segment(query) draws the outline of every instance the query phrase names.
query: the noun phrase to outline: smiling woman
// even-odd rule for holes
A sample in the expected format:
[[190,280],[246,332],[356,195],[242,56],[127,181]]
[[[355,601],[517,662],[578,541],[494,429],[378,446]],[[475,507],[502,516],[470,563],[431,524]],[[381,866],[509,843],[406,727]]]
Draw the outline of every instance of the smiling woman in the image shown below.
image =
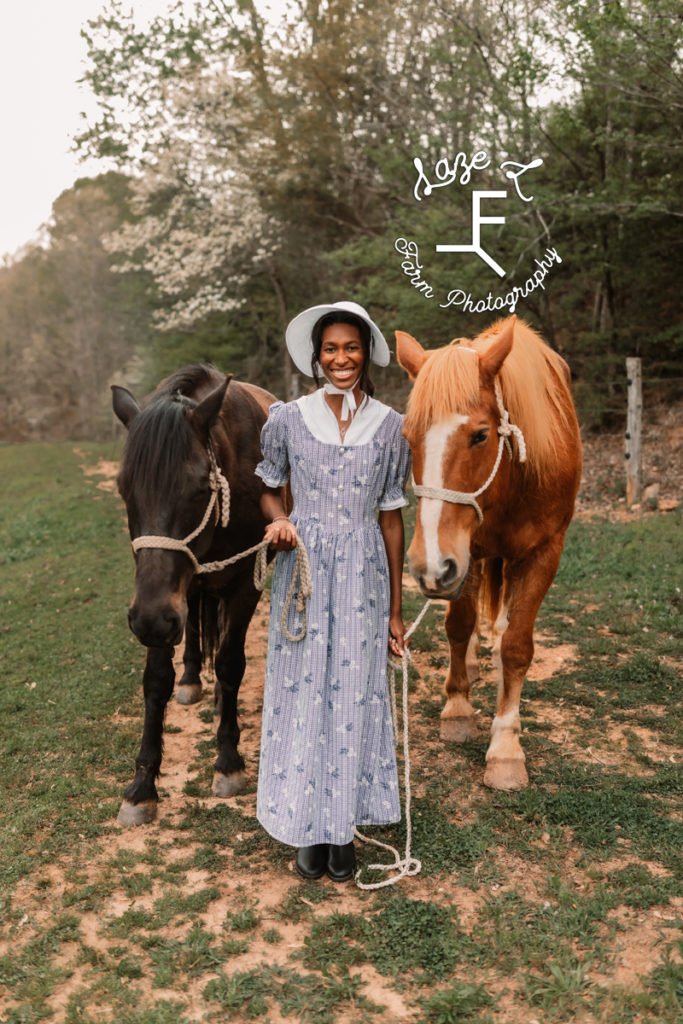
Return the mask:
[[369,325],[352,313],[330,313],[320,318],[315,325],[311,335],[313,352],[311,363],[311,371],[316,382],[320,385],[319,370],[325,378],[325,394],[340,398],[328,398],[328,402],[338,421],[341,441],[343,440],[357,407],[357,400],[361,394],[373,396],[375,390],[369,374],[369,366],[373,344]]
[[[353,839],[356,826],[389,823],[399,820],[398,785],[386,676],[387,644],[394,655],[403,652],[402,591],[404,487],[409,465],[409,449],[402,435],[403,417],[374,399],[369,363],[387,364],[390,352],[382,334],[363,308],[350,301],[305,310],[290,323],[286,335],[287,347],[297,367],[325,386],[290,404],[275,403],[261,435],[263,459],[256,471],[267,486],[260,506],[269,523],[265,535],[279,552],[274,569],[257,806],[258,819],[274,838],[297,847],[296,868],[301,876],[312,880],[326,873],[336,882],[352,878],[355,866]],[[301,643],[293,643],[281,635],[280,622],[295,563],[294,547],[302,540],[308,551],[314,583],[307,616],[308,630]],[[278,489],[290,482],[295,507],[287,517]]]
[[317,354],[318,360],[325,375],[330,382],[341,388],[355,385],[366,363],[365,350],[358,325],[340,322],[333,322],[321,331],[321,339]]

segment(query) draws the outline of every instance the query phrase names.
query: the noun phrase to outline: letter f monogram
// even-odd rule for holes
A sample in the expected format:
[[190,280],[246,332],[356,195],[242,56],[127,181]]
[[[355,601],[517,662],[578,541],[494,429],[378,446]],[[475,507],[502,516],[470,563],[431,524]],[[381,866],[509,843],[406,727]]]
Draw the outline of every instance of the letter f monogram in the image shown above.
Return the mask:
[[472,243],[468,245],[439,245],[435,247],[437,252],[474,252],[502,278],[505,274],[504,269],[487,253],[483,249],[481,245],[481,233],[480,229],[482,224],[505,224],[505,217],[487,217],[481,216],[481,198],[503,199],[507,197],[507,191],[483,191],[473,190],[472,195]]

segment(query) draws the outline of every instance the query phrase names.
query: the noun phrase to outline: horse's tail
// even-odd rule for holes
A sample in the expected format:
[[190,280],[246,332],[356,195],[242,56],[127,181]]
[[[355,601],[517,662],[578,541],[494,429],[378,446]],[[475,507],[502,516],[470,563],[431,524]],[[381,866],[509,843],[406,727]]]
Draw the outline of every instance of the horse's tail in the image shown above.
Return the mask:
[[487,619],[491,626],[496,622],[500,608],[503,582],[503,558],[490,558],[483,561],[482,578],[480,590],[480,609],[483,617]]
[[203,589],[200,592],[199,617],[199,627],[202,663],[212,667],[215,653],[218,648],[222,632],[222,602],[218,596]]

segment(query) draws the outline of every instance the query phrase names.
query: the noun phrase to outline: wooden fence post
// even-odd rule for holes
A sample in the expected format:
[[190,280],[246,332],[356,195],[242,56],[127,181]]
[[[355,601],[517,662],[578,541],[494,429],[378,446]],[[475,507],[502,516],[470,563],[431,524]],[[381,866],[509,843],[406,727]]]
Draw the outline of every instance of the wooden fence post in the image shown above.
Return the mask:
[[628,405],[627,410],[627,424],[625,438],[626,481],[626,495],[627,507],[640,501],[642,481],[641,452],[642,406],[642,374],[640,358],[626,358],[626,364]]

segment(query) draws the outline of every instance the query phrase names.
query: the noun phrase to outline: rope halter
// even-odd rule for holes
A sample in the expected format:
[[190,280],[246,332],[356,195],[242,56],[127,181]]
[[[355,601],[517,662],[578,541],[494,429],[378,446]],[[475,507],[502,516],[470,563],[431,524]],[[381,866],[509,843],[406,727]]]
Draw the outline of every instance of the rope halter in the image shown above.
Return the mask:
[[492,470],[486,482],[477,490],[473,492],[464,492],[441,488],[434,488],[416,484],[413,478],[413,489],[416,496],[420,498],[430,498],[457,504],[469,505],[475,509],[480,525],[483,521],[483,514],[481,508],[476,499],[489,487],[496,475],[502,458],[503,448],[506,447],[511,458],[513,457],[511,445],[509,439],[513,434],[517,441],[519,460],[523,464],[527,458],[526,446],[523,434],[520,428],[510,422],[509,415],[503,404],[498,377],[494,381],[495,395],[500,415],[500,422],[498,428],[499,442],[497,456]]
[[[210,463],[209,482],[211,493],[205,513],[197,528],[181,540],[165,536],[151,535],[140,536],[131,542],[134,553],[142,549],[160,549],[180,551],[189,557],[197,574],[203,574],[220,571],[256,553],[253,576],[255,588],[260,592],[264,589],[267,571],[267,550],[271,542],[264,540],[237,554],[219,561],[200,563],[189,546],[190,542],[200,535],[207,525],[213,512],[217,524],[227,528],[230,517],[230,491],[229,482],[218,465],[213,446],[209,440],[208,453]],[[295,563],[289,588],[282,608],[281,629],[288,640],[295,642],[301,641],[307,632],[306,603],[312,592],[313,584],[308,554],[302,539],[298,537],[296,549]],[[301,627],[298,634],[291,634],[287,625],[290,607],[296,596],[296,611],[301,615]]]
[[205,513],[198,527],[181,540],[165,536],[145,535],[132,540],[132,547],[134,552],[147,548],[163,549],[181,551],[189,557],[197,573],[213,572],[216,563],[201,564],[189,546],[190,542],[202,533],[214,512],[216,524],[220,523],[224,527],[228,526],[230,515],[230,487],[227,479],[218,465],[213,446],[209,441],[208,454],[210,463],[209,484],[211,493]]

